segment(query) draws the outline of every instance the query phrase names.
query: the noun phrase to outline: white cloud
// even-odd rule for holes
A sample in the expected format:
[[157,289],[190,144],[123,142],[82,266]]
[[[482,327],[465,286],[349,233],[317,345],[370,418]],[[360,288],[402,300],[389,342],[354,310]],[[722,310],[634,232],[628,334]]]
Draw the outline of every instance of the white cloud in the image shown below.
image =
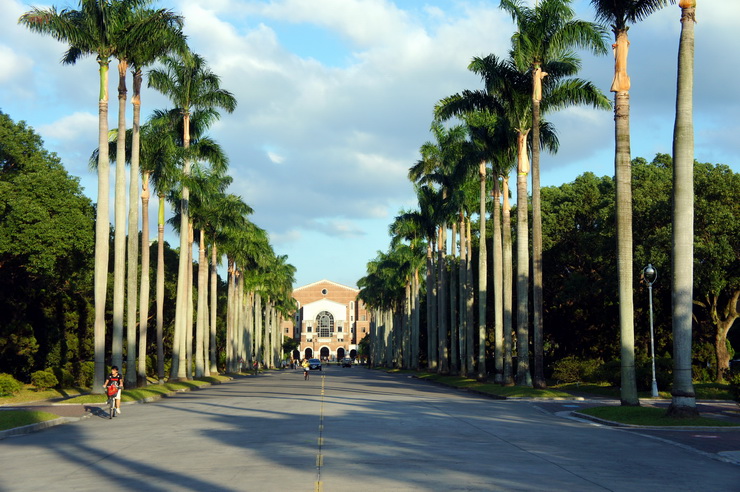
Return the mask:
[[[452,93],[481,87],[479,78],[465,69],[472,57],[493,53],[506,56],[513,28],[509,16],[498,9],[498,2],[383,0],[177,0],[170,5],[186,17],[185,30],[192,49],[205,57],[225,88],[233,92],[239,102],[235,114],[225,115],[210,131],[229,154],[234,182],[229,190],[242,196],[255,210],[253,221],[269,231],[273,241],[289,252],[299,271],[324,267],[331,279],[333,265],[343,265],[342,275],[358,278],[369,256],[317,266],[314,259],[376,251],[388,247],[387,225],[400,208],[414,203],[413,189],[405,174],[418,157],[418,147],[430,138],[429,130],[434,102]],[[59,64],[65,45],[16,25],[17,17],[29,7],[15,0],[0,2],[0,61],[6,69],[0,77],[0,108],[16,119],[24,119],[39,130],[69,166],[83,174],[87,157],[97,141],[97,66],[91,57],[73,68]],[[697,159],[711,161],[714,155],[737,160],[737,145],[730,129],[738,106],[731,84],[740,74],[740,53],[735,48],[732,20],[740,16],[740,2],[700,3],[698,13],[696,69]],[[651,158],[655,148],[669,153],[674,104],[678,9],[674,4],[631,28],[630,74],[633,80],[632,103],[633,154]],[[553,117],[562,143],[558,156],[543,156],[543,169],[551,183],[565,179],[602,165],[609,170],[613,143],[613,121],[610,113],[578,108]],[[611,57],[584,57],[582,74],[608,93],[614,63]],[[290,28],[307,28],[305,32],[326,34],[326,42],[299,54],[291,50]],[[147,89],[143,95],[144,113],[170,105],[163,96]],[[575,2],[582,19],[593,19],[588,0]],[[110,122],[116,124],[115,92],[111,93]],[[341,53],[342,63],[331,65],[329,51]]]

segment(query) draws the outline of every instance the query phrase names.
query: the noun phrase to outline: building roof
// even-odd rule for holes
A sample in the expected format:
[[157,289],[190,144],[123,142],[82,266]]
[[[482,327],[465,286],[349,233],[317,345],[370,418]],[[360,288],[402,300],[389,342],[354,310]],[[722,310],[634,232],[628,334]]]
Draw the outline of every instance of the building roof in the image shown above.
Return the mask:
[[359,289],[348,286],[327,280],[328,279],[324,279],[319,281],[299,287],[295,288],[294,291],[295,292],[306,288],[313,287],[319,284],[328,284],[349,290],[354,292],[359,293]]

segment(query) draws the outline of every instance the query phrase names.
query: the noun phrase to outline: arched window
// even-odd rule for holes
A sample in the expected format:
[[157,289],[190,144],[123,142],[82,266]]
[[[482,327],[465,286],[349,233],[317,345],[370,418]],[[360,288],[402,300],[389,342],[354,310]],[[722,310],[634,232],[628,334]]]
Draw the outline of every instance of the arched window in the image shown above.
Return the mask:
[[334,325],[334,321],[333,317],[331,313],[327,311],[323,311],[318,314],[316,319],[318,336],[324,338],[328,338],[332,336],[333,329]]

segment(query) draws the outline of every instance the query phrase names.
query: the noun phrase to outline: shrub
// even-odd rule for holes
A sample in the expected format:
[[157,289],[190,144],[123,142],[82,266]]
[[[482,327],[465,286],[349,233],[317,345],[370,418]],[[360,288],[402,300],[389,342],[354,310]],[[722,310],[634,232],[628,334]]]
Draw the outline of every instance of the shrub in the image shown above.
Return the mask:
[[94,381],[94,361],[85,361],[80,364],[77,380],[77,384],[82,387],[88,388],[92,386]]
[[560,360],[553,364],[553,376],[556,380],[569,383],[576,382],[595,382],[597,369],[604,363],[598,359],[580,359],[574,356],[569,356]]
[[23,385],[12,376],[9,374],[4,373],[0,373],[0,397],[11,396],[20,392],[23,387]]
[[71,372],[65,368],[60,368],[56,367],[50,370],[52,371],[58,382],[58,385],[62,388],[69,388],[74,386],[75,382],[74,378]]
[[730,386],[730,391],[733,399],[740,404],[740,372],[732,372],[727,379]]
[[44,390],[55,387],[59,382],[55,375],[49,370],[35,371],[31,376],[31,381],[34,386],[39,390]]

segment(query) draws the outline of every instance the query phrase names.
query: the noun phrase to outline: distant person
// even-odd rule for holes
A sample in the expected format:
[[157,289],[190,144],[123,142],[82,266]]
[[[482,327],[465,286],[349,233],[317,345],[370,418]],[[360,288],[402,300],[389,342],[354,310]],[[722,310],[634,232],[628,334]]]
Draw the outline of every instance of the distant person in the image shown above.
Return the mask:
[[309,378],[309,363],[308,359],[304,359],[302,364],[304,372],[304,380],[308,380]]
[[121,401],[121,392],[124,386],[123,381],[123,376],[119,372],[118,366],[113,366],[111,369],[111,373],[108,375],[104,384],[106,391],[109,386],[115,386],[118,390],[115,396],[115,410],[119,416],[121,413],[120,405]]

